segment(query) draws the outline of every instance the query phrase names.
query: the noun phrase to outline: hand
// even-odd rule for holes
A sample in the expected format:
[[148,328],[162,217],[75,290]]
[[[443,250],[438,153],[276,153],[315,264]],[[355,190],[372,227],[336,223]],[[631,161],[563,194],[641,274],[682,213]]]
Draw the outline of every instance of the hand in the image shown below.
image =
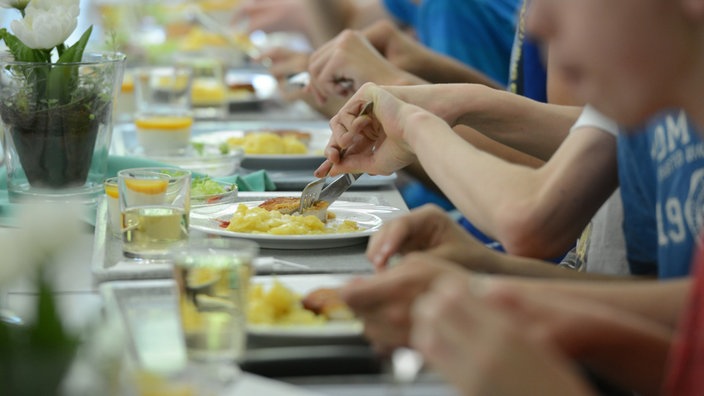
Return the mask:
[[435,279],[427,293],[417,299],[413,307],[411,345],[422,353],[430,364],[466,395],[490,395],[557,394],[586,395],[590,393],[569,362],[551,343],[531,338],[531,321],[526,322],[519,312],[507,311],[505,306],[487,295],[492,281],[480,278],[469,281],[464,277],[443,274]]
[[239,7],[234,17],[237,20],[246,20],[248,31],[262,30],[266,32],[285,31],[305,31],[307,23],[311,22],[307,13],[305,1],[299,0],[245,0]]
[[[414,130],[429,131],[447,124],[423,110],[399,100],[382,88],[372,84],[365,84],[340,110],[330,121],[332,135],[324,153],[327,159],[314,173],[317,177],[353,172],[364,172],[372,174],[389,174],[415,161],[415,154],[406,140],[405,129],[413,125]],[[360,116],[360,111],[369,101],[374,105],[372,114]]]
[[466,257],[474,250],[487,249],[472,237],[440,208],[434,205],[425,205],[412,211],[408,214],[394,219],[384,224],[381,229],[372,236],[367,247],[366,254],[377,270],[384,269],[391,257],[397,254],[403,255],[416,251],[426,252],[436,257],[454,261],[474,261]]
[[308,101],[311,96],[299,87],[292,87],[288,85],[287,80],[291,75],[305,71],[307,68],[309,54],[302,52],[297,52],[281,47],[275,47],[264,52],[260,55],[260,59],[269,59],[272,65],[268,68],[269,72],[277,81],[279,90],[283,99],[287,101],[304,100]]
[[262,53],[260,58],[265,59],[270,59],[272,64],[269,68],[269,73],[281,82],[291,75],[301,72],[306,71],[308,63],[309,53],[293,51],[282,47],[275,47]]
[[406,73],[389,63],[366,39],[360,32],[345,30],[335,38],[324,45],[312,54],[309,61],[309,71],[311,75],[311,83],[309,89],[322,105],[331,96],[349,97],[362,85],[367,82],[374,82],[378,84],[394,84]]
[[364,331],[366,336],[379,352],[386,352],[395,347],[407,345],[410,328],[410,311],[411,305],[417,296],[428,288],[433,279],[444,272],[456,277],[468,278],[469,273],[452,263],[438,259],[429,255],[414,253],[404,257],[398,265],[389,270],[369,278],[356,280],[342,288],[341,295],[346,302],[354,312],[356,316],[364,322],[365,327]]

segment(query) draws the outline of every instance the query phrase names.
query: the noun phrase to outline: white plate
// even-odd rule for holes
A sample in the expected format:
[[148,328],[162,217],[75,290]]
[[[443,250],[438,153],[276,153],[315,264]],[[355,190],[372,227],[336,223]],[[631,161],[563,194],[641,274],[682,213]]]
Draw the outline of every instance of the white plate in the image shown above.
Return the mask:
[[346,220],[352,220],[358,223],[363,230],[355,232],[312,235],[278,235],[245,233],[229,231],[221,226],[223,221],[229,221],[240,203],[253,208],[264,201],[252,201],[233,204],[226,209],[216,213],[211,217],[191,216],[190,228],[216,235],[254,240],[263,248],[282,249],[317,249],[339,247],[355,245],[364,242],[368,237],[379,229],[384,222],[375,212],[376,206],[358,202],[336,201],[328,209],[336,214],[336,219],[328,223],[334,225]]
[[[109,307],[117,310],[132,337],[139,354],[151,353],[158,355],[155,351],[182,354],[182,345],[175,282],[171,280],[141,280],[139,281],[117,281],[103,283],[100,287],[101,293]],[[261,341],[267,339],[278,339],[283,342],[327,342],[333,339],[357,339],[362,335],[363,327],[359,321],[347,321],[343,322],[329,322],[321,325],[297,326],[248,325],[248,333]],[[258,276],[251,279],[253,283],[271,285],[275,278],[295,292],[302,295],[321,287],[339,287],[351,279],[352,275],[337,275],[315,274],[311,275]]]
[[[331,129],[289,128],[310,134],[311,138],[308,146],[309,154],[282,154],[274,155],[252,154],[245,154],[241,166],[248,169],[287,170],[295,169],[312,171],[317,168],[325,159],[322,153],[331,135]],[[247,133],[253,133],[284,129],[285,128],[261,128],[246,130],[226,130],[199,134],[192,139],[193,141],[216,145],[226,142],[228,138],[235,137],[242,137]]]
[[[294,338],[328,338],[334,338],[361,337],[363,330],[363,326],[361,322],[354,320],[352,321],[328,322],[322,325],[300,325],[296,326],[258,325],[248,324],[248,334],[258,337]],[[316,289],[342,286],[354,277],[346,275],[289,275],[276,277],[272,276],[260,276],[252,278],[252,283],[265,285],[268,289],[276,279],[289,289],[302,296]]]

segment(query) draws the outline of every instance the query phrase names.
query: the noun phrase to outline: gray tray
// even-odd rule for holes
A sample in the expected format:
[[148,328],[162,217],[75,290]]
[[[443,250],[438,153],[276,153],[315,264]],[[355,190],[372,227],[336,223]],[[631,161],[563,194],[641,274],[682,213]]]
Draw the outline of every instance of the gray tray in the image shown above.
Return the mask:
[[[264,259],[256,264],[257,274],[346,273],[368,273],[372,271],[372,267],[364,254],[366,247],[366,239],[361,239],[359,243],[351,246],[336,248],[289,250],[291,249],[262,249],[260,255]],[[108,231],[107,204],[102,199],[97,208],[95,231],[91,269],[96,282],[123,280],[172,279],[172,271],[170,262],[158,262],[142,263],[124,257],[121,248],[121,240]],[[407,208],[395,190],[369,192],[348,191],[339,199],[347,201],[373,204],[388,210],[383,216],[387,220],[407,212]],[[263,200],[277,196],[293,196],[301,192],[240,192],[238,198],[239,202]],[[192,235],[205,235],[197,231],[191,230]]]

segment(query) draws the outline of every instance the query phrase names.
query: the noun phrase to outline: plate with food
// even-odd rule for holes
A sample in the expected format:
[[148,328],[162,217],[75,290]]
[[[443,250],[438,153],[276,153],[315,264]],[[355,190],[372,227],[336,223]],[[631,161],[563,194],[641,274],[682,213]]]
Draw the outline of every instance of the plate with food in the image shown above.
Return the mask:
[[294,129],[272,128],[261,128],[246,130],[231,130],[217,131],[199,135],[194,138],[195,142],[214,145],[225,144],[234,149],[242,149],[244,153],[242,167],[249,169],[286,170],[299,169],[312,170],[318,167],[325,159],[323,151],[329,140],[331,133],[330,128],[320,129]]
[[353,278],[347,275],[289,275],[285,276],[257,276],[251,280],[248,296],[248,308],[247,312],[248,332],[251,336],[262,338],[266,337],[312,339],[323,341],[333,338],[361,338],[363,329],[362,323],[355,318],[351,310],[340,297],[339,288]]
[[208,176],[203,176],[199,177],[194,177],[191,184],[191,208],[213,208],[220,205],[235,203],[238,193],[238,189],[236,184],[219,181],[213,179]]
[[297,213],[300,197],[276,197],[263,201],[251,201],[234,204],[210,216],[192,216],[190,227],[197,230],[216,235],[249,239],[258,242],[262,248],[283,249],[304,249],[329,248],[356,245],[362,243],[382,226],[384,220],[378,215],[392,212],[363,202],[335,201],[330,207],[322,206],[304,216]]

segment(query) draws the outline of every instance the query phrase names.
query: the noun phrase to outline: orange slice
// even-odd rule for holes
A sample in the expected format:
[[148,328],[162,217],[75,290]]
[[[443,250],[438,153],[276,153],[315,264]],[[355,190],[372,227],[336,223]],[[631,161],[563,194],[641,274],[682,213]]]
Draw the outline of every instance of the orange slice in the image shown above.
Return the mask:
[[125,185],[129,190],[146,194],[153,195],[165,193],[168,185],[168,180],[153,180],[131,179],[125,180]]
[[157,116],[153,117],[136,119],[135,124],[138,128],[147,129],[178,130],[191,127],[193,123],[193,118],[188,116]]
[[118,193],[118,189],[117,185],[105,185],[105,192],[109,197],[117,199],[119,195]]
[[134,80],[132,76],[130,75],[124,75],[121,87],[122,92],[126,93],[130,93],[134,91]]

